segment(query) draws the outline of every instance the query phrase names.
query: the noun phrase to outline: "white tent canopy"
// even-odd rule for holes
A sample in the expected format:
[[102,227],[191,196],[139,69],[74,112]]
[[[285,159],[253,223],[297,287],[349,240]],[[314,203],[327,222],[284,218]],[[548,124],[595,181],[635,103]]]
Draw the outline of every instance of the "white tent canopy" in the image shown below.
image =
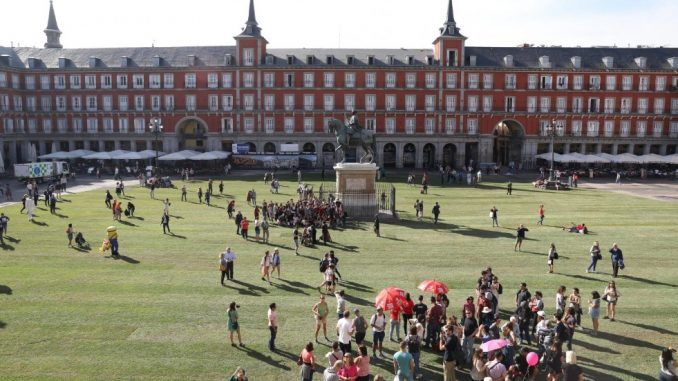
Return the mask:
[[210,151],[194,156],[190,157],[189,160],[197,161],[201,161],[218,160],[227,159],[231,154],[230,152],[218,151]]
[[95,153],[94,151],[82,149],[78,149],[73,151],[67,152],[67,156],[64,158],[69,159],[77,159]]
[[175,152],[164,156],[159,158],[159,160],[164,161],[175,161],[186,160],[194,156],[200,155],[202,153],[192,150],[182,150],[184,151]]
[[85,156],[83,156],[83,158],[88,160],[92,159],[101,160],[114,160],[118,159],[119,156],[129,153],[129,151],[123,150],[113,150],[115,151],[107,152],[98,152]]
[[68,156],[69,152],[61,151],[56,151],[58,152],[53,152],[49,154],[46,154],[38,156],[39,159],[56,160],[62,160],[70,158]]
[[[130,152],[117,156],[117,159],[122,160],[142,160],[154,158],[156,157],[156,151],[152,150],[146,150],[138,152]],[[158,156],[162,156],[166,154],[161,151],[158,151]]]

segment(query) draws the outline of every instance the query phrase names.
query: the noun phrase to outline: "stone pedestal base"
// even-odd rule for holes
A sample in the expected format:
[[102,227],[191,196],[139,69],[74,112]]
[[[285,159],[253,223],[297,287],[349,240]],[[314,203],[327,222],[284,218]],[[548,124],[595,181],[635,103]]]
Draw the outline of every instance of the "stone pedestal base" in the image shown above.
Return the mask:
[[378,168],[375,164],[345,163],[336,164],[334,168],[336,175],[336,189],[337,199],[341,201],[350,218],[373,218],[378,212],[378,204],[375,186],[376,175]]

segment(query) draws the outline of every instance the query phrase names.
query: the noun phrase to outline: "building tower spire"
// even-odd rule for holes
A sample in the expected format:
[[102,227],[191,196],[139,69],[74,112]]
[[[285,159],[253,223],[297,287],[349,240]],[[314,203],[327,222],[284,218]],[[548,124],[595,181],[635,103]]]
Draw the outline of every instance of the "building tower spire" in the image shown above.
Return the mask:
[[258,25],[256,18],[254,4],[254,0],[250,0],[249,7],[249,13],[247,22],[245,27],[240,36],[261,37],[261,29]]
[[59,49],[63,47],[60,42],[60,36],[62,33],[58,27],[54,10],[52,0],[50,0],[50,5],[48,21],[47,27],[44,31],[47,37],[47,41],[44,45],[45,48],[55,48]]
[[447,13],[447,17],[446,21],[441,29],[441,35],[450,36],[459,36],[459,28],[456,27],[456,23],[454,19],[454,14],[452,0],[449,0]]

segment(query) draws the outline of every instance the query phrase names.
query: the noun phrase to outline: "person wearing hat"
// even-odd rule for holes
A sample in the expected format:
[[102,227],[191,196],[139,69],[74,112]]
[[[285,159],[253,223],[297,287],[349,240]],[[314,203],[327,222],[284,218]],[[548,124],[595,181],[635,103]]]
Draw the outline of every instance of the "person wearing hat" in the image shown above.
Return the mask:
[[584,375],[582,370],[577,364],[576,355],[574,351],[568,350],[570,351],[566,351],[565,358],[566,364],[562,367],[563,379],[565,381],[584,381]]
[[481,319],[482,324],[489,327],[492,323],[494,320],[494,315],[492,309],[487,306],[482,309],[480,313]]

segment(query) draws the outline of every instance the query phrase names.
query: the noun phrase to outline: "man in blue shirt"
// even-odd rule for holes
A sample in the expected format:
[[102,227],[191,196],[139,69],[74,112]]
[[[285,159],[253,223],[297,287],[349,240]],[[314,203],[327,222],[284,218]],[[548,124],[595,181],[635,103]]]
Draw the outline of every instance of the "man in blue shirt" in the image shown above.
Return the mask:
[[400,350],[394,354],[393,361],[394,372],[398,377],[399,381],[414,381],[413,375],[414,363],[413,357],[407,350],[407,342],[403,340],[400,344]]

